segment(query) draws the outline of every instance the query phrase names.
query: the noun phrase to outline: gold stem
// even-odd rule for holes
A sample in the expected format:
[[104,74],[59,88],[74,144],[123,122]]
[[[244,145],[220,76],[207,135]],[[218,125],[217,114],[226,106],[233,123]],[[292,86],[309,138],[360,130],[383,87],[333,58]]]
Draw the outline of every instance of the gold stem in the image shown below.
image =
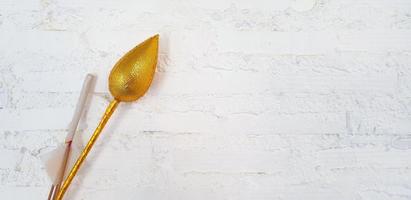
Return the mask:
[[57,200],[62,200],[64,195],[76,174],[81,166],[81,165],[90,151],[95,142],[100,134],[102,130],[113,113],[120,101],[114,100],[109,104],[99,124],[92,135],[87,144],[78,158],[76,162],[73,166],[70,172],[64,182],[57,196]]

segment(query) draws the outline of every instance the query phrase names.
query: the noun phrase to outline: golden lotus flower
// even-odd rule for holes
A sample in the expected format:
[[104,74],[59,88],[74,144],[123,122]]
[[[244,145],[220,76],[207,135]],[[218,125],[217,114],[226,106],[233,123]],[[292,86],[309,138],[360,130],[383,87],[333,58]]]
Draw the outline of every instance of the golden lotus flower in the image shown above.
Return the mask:
[[125,101],[127,102],[136,100],[143,95],[148,89],[152,81],[154,74],[157,62],[158,52],[158,42],[159,36],[155,35],[137,46],[131,50],[119,60],[113,68],[110,74],[109,79],[109,90],[116,100],[121,101]]
[[129,102],[134,101],[143,96],[148,89],[152,81],[157,63],[158,53],[158,45],[159,35],[156,35],[146,40],[131,50],[120,59],[113,68],[109,77],[109,89],[114,98],[107,108],[99,124],[71,170],[63,184],[57,196],[57,200],[61,200],[86,157],[109,119],[119,103],[120,101]]

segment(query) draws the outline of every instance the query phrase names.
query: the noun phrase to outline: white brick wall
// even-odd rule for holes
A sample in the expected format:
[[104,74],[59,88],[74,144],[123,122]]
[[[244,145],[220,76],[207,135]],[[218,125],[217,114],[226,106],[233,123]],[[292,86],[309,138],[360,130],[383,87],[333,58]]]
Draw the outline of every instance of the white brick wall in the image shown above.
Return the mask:
[[85,74],[91,71],[99,76],[89,110],[82,123],[76,142],[79,148],[87,141],[110,99],[107,87],[107,76],[114,63],[129,49],[151,35],[159,32],[161,49],[158,69],[152,86],[147,95],[135,103],[121,105],[96,145],[69,191],[66,199],[128,199],[169,200],[192,199],[200,200],[337,199],[411,199],[411,0],[263,0],[259,1],[233,0],[226,1],[182,0],[169,1],[93,0],[86,1],[40,0],[0,0],[0,197],[5,200],[46,199],[50,184],[40,157],[63,141]]

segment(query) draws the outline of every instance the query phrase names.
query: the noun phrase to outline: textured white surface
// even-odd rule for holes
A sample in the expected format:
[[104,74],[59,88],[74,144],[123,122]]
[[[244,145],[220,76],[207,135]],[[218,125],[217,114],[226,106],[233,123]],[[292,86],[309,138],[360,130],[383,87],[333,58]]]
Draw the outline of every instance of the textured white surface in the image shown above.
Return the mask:
[[367,199],[371,200],[394,199],[411,199],[411,1],[405,0],[240,0],[221,1],[215,0],[138,1],[78,0],[0,0],[0,197],[6,200],[46,199],[50,184],[40,157],[54,148],[63,140],[86,72],[93,72],[99,76],[90,107],[83,121],[76,143],[80,148],[88,138],[111,98],[107,91],[107,77],[111,68],[121,55],[150,35],[161,33],[161,52],[157,74],[149,93],[136,103],[120,105],[69,191],[66,199],[128,199],[169,200],[192,199],[206,200],[319,199]]

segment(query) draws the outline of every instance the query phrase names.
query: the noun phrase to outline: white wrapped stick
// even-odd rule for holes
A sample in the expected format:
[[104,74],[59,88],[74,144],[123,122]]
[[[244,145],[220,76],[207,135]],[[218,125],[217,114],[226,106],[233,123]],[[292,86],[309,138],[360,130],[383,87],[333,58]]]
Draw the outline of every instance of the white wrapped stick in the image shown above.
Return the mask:
[[67,166],[67,162],[70,155],[72,141],[75,133],[78,127],[79,121],[84,111],[85,104],[88,96],[90,92],[92,83],[94,82],[95,76],[90,74],[88,74],[85,79],[83,83],[82,89],[76,107],[71,123],[69,124],[68,131],[64,144],[60,147],[55,150],[54,155],[47,161],[47,165],[46,167],[50,177],[53,182],[51,189],[49,193],[48,200],[54,200],[59,190],[61,183],[63,180]]

